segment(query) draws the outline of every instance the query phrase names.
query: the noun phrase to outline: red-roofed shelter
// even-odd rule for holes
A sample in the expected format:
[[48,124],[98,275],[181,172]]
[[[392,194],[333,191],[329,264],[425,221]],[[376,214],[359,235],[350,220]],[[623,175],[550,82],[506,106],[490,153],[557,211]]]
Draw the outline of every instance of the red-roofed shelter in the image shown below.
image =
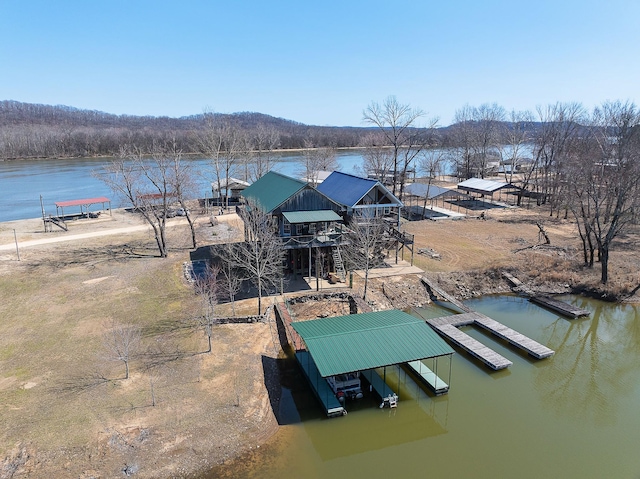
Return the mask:
[[[89,216],[89,209],[91,205],[101,203],[103,211],[105,208],[105,204],[109,204],[109,212],[111,216],[111,202],[109,198],[103,197],[96,197],[94,198],[80,199],[64,201],[55,202],[57,216],[61,217],[60,216],[64,217],[64,207],[80,206],[81,215]],[[85,213],[84,208],[87,208]],[[59,208],[61,213],[58,212]]]

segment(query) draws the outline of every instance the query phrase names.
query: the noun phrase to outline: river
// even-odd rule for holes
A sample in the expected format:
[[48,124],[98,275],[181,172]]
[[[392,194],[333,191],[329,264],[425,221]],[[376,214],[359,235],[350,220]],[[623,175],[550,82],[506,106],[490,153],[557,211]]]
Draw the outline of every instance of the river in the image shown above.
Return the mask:
[[[113,160],[110,158],[75,158],[71,159],[25,160],[0,161],[0,222],[41,217],[43,206],[46,214],[56,214],[55,202],[69,200],[104,196],[111,199],[114,208],[123,206],[107,185],[98,179],[94,174],[100,172]],[[214,178],[212,165],[209,159],[201,157],[187,157],[193,164],[194,170],[199,172],[197,179],[200,197],[211,196],[211,183]],[[275,170],[290,176],[296,176],[301,167],[302,155],[296,152],[283,152],[276,161]],[[358,170],[362,163],[362,156],[358,150],[352,151],[339,151],[336,158],[339,170],[347,173],[358,174]],[[42,207],[40,199],[42,195]]]
[[[464,331],[514,362],[510,369],[494,372],[459,351],[453,357],[450,393],[436,398],[425,393],[400,371],[400,400],[397,410],[380,409],[374,404],[367,404],[344,417],[326,419],[295,366],[287,368],[284,393],[280,408],[280,431],[270,443],[209,474],[205,478],[328,478],[332,477],[407,478],[440,477],[473,478],[636,478],[640,477],[640,323],[640,307],[605,303],[578,297],[565,297],[568,301],[591,311],[590,318],[570,320],[560,317],[521,298],[512,296],[491,296],[466,302],[469,306],[546,345],[557,352],[552,358],[536,361],[470,326]],[[419,311],[432,317],[443,313],[436,306]]]

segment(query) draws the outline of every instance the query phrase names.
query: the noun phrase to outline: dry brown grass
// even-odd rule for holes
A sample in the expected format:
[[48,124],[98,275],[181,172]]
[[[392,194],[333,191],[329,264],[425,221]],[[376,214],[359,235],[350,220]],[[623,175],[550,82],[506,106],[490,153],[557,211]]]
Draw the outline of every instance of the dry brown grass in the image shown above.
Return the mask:
[[[277,427],[265,383],[271,379],[277,353],[269,324],[221,325],[216,329],[212,354],[201,354],[208,347],[204,333],[194,328],[193,316],[198,313],[191,289],[182,277],[182,262],[188,259],[189,236],[183,226],[169,229],[174,249],[166,260],[155,258],[154,240],[147,231],[23,249],[19,263],[12,250],[0,253],[0,414],[3,426],[0,431],[0,464],[17,466],[17,477],[118,477],[124,464],[137,468],[137,477],[172,477],[203,469],[262,442]],[[404,224],[406,230],[416,235],[416,248],[432,248],[441,254],[440,261],[416,254],[414,262],[458,296],[509,290],[499,274],[505,269],[530,285],[544,289],[567,284],[575,288],[598,287],[599,271],[582,268],[574,226],[569,222],[547,217],[544,211],[508,210],[491,214],[488,220],[424,221]],[[142,350],[131,365],[132,378],[123,382],[123,364],[106,362],[100,348],[103,329],[112,319],[140,326],[143,332]],[[631,293],[640,283],[637,235],[623,238],[611,258],[611,290]],[[203,223],[198,233],[203,243],[223,241],[239,231],[224,225],[213,229]],[[46,237],[38,223],[23,222],[19,241]],[[530,248],[539,242],[536,221],[543,221],[556,249]],[[130,216],[86,225],[89,230],[137,224]],[[405,297],[413,285],[388,281],[392,296]],[[256,314],[255,300],[236,303],[237,315]],[[13,241],[13,225],[3,225],[0,240]],[[372,289],[380,289],[384,281],[371,281]],[[157,405],[152,406],[152,384]],[[47,233],[56,237],[66,233]],[[83,230],[78,224],[73,233]]]
[[[172,476],[190,471],[205,469],[260,441],[260,437],[275,424],[264,386],[263,360],[275,355],[268,324],[220,325],[215,331],[212,354],[203,354],[207,347],[206,338],[191,319],[199,313],[193,292],[182,276],[182,262],[188,258],[188,237],[184,228],[171,229],[172,244],[177,246],[166,260],[153,257],[153,243],[146,233],[73,244],[66,243],[25,251],[21,262],[4,263],[0,283],[0,412],[3,426],[0,430],[0,467],[21,463],[16,477],[80,477],[95,474],[105,478],[120,475],[124,463],[136,468],[138,477]],[[123,380],[123,363],[106,360],[101,337],[112,319],[142,327],[142,345],[131,364],[131,379]],[[251,309],[252,305],[237,304],[240,311]],[[156,403],[152,406],[152,386]]]

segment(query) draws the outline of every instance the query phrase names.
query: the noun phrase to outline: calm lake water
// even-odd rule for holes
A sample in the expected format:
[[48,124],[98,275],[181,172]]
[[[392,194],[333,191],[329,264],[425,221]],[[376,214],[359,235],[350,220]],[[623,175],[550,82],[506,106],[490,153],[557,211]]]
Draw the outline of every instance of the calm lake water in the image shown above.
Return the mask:
[[[74,158],[76,159],[0,161],[0,222],[42,217],[40,199],[42,195],[45,214],[56,214],[55,202],[69,200],[104,196],[112,199],[112,207],[117,208],[122,206],[119,200],[105,184],[92,175],[96,172],[100,172],[112,160],[108,158]],[[211,183],[214,177],[210,160],[206,158],[188,157],[198,172],[198,187],[200,197],[211,196]],[[275,170],[290,176],[297,176],[302,156],[298,153],[284,153],[278,158]],[[339,170],[348,173],[357,174],[357,169],[362,163],[362,155],[357,151],[342,151],[337,154]]]
[[[459,351],[453,356],[450,394],[435,398],[425,393],[401,371],[390,381],[393,386],[400,380],[400,401],[397,410],[379,409],[375,403],[364,404],[344,417],[326,419],[294,364],[288,364],[283,379],[285,392],[280,408],[282,428],[272,442],[232,463],[211,472],[206,478],[329,478],[334,477],[407,478],[440,477],[463,478],[640,478],[640,308],[629,305],[614,305],[576,297],[565,297],[568,301],[593,312],[589,318],[573,320],[564,319],[519,297],[495,296],[466,302],[469,306],[556,350],[555,357],[539,361],[532,359],[472,327],[465,328],[466,332],[512,361],[513,366],[495,373]],[[419,311],[423,315],[440,316],[444,312],[436,307]]]

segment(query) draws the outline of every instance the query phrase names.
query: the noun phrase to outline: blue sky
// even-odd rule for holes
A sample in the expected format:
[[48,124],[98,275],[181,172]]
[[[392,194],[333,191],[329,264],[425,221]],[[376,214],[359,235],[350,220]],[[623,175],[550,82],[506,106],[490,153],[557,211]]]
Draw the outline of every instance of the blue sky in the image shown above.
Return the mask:
[[58,104],[119,114],[184,116],[209,111],[222,112],[255,111],[314,125],[362,126],[362,110],[373,101],[381,102],[390,95],[439,119],[442,126],[450,124],[457,108],[497,102],[508,110],[531,109],[558,101],[578,101],[590,108],[606,100],[637,100],[640,86],[640,0],[438,1],[283,1],[43,0],[0,0],[0,99],[33,103]]

